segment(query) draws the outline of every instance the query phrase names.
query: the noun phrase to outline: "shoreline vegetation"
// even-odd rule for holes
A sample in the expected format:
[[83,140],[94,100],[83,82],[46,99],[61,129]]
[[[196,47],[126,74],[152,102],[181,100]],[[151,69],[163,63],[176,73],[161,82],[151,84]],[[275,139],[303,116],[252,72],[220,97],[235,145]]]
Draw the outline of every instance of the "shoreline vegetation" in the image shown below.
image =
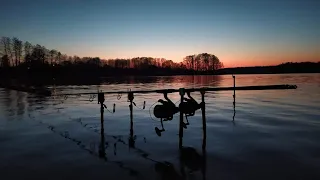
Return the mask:
[[274,66],[241,67],[231,68],[224,68],[223,63],[213,54],[204,53],[186,56],[183,61],[178,63],[162,58],[142,57],[138,57],[127,59],[111,59],[105,60],[98,57],[88,57],[68,56],[56,50],[50,50],[38,44],[34,45],[28,42],[23,42],[17,38],[2,37],[0,40],[0,87],[10,87],[15,84],[38,86],[42,85],[91,84],[100,84],[104,76],[105,77],[145,76],[162,76],[185,75],[213,75],[236,74],[268,74],[291,73],[320,73],[320,62],[310,62],[286,63]]

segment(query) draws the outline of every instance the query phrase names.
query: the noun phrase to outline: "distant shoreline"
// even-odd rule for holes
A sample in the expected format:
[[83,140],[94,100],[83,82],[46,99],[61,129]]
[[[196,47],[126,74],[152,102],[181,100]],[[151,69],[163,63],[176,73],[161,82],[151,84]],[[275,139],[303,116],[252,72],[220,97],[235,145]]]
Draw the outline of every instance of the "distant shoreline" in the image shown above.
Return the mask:
[[260,74],[287,74],[310,73],[320,73],[320,62],[304,62],[300,63],[287,63],[274,66],[245,67],[231,68],[225,68],[212,71],[197,71],[181,69],[155,68],[157,67],[142,69],[109,68],[99,67],[90,67],[86,69],[81,69],[65,67],[52,67],[50,66],[38,68],[28,69],[22,67],[12,68],[0,68],[0,87],[9,87],[14,84],[31,85],[54,85],[52,84],[71,85],[76,84],[80,85],[99,84],[105,80],[102,79],[115,77],[117,78],[157,76],[163,76],[196,75],[222,75],[239,74],[243,75]]

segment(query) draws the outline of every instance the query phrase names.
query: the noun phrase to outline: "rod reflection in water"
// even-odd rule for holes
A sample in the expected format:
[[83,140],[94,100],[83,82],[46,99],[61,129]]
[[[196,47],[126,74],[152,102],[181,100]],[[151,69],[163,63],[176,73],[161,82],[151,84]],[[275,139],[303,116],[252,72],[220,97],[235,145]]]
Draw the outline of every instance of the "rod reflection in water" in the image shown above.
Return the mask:
[[101,140],[99,150],[99,157],[102,158],[106,158],[105,147],[105,143],[104,126],[104,104],[103,104],[105,100],[104,95],[105,94],[99,93],[98,96],[98,103],[100,103],[101,120],[101,130],[100,132],[101,136]]
[[203,90],[201,93],[201,97],[202,101],[199,105],[201,106],[202,116],[203,130],[202,151],[202,155],[199,154],[195,148],[191,147],[187,147],[183,146],[182,138],[180,144],[182,144],[182,146],[180,150],[180,163],[181,173],[184,179],[186,178],[185,175],[185,167],[187,168],[189,172],[188,174],[192,174],[194,172],[201,170],[202,175],[202,179],[205,180],[206,178],[206,126],[205,105],[204,96],[205,92]]
[[[198,104],[190,95],[188,92],[187,94],[190,99],[184,98],[183,88],[180,93],[181,101],[179,108],[180,113],[179,126],[179,154],[180,170],[180,174],[176,171],[173,164],[169,162],[156,162],[155,167],[156,172],[158,173],[161,179],[187,179],[187,176],[192,174],[197,171],[201,171],[202,175],[202,179],[205,180],[206,178],[206,125],[205,106],[205,102],[204,97],[205,93],[203,90],[201,93],[201,103]],[[202,155],[199,154],[195,148],[183,146],[183,132],[186,127],[190,123],[184,123],[183,118],[185,114],[186,119],[188,115],[189,116],[193,116],[198,109],[201,109],[202,113],[203,132],[202,149]]]
[[130,103],[129,105],[130,115],[130,129],[129,144],[129,148],[135,148],[135,140],[133,128],[133,100],[134,98],[133,93],[129,93],[128,95],[128,99]]
[[[153,162],[155,162],[155,171],[159,174],[161,179],[166,180],[177,180],[182,179],[178,172],[175,169],[173,164],[169,162],[163,161],[165,162],[161,162],[153,159],[149,157],[148,158],[149,154],[143,152],[142,157]],[[136,137],[134,136],[133,123],[133,100],[134,98],[133,93],[128,93],[128,101],[130,102],[129,106],[130,114],[130,130],[129,143],[129,148],[133,148],[136,149],[135,145],[135,141]],[[144,138],[144,142],[146,143],[146,138]],[[161,122],[162,122],[162,118],[161,117]],[[162,124],[162,128],[163,128],[163,124]],[[160,131],[160,135],[161,137],[161,133]]]
[[103,122],[102,120],[101,128],[100,133],[101,131],[100,135],[101,133],[101,139],[99,149],[99,157],[105,159],[106,159],[105,145],[105,141],[104,126]]
[[[146,159],[155,162],[155,168],[156,172],[160,175],[161,179],[186,179],[186,176],[192,174],[197,171],[201,170],[204,179],[206,179],[206,122],[205,111],[204,92],[205,91],[201,92],[202,101],[199,105],[188,93],[188,97],[191,99],[184,98],[184,93],[182,88],[180,94],[181,98],[181,102],[179,108],[180,113],[179,134],[179,152],[180,170],[180,174],[176,171],[172,163],[164,161],[165,162],[161,162],[151,159],[147,153],[142,152],[141,156]],[[184,115],[193,116],[200,107],[202,112],[203,131],[202,154],[201,156],[194,147],[183,147],[183,132],[186,125],[183,120]],[[102,93],[99,101],[101,105],[101,139],[99,151],[99,157],[106,160],[105,140],[104,127],[104,119],[103,115],[104,111],[104,98]],[[129,148],[136,149],[135,144],[135,139],[133,127],[133,100],[134,98],[133,93],[128,93],[128,98],[130,114],[130,127],[129,142],[128,144]],[[114,145],[115,152],[116,150],[116,142]],[[188,170],[188,174],[186,173],[186,169]],[[184,105],[184,100],[186,101]]]
[[235,76],[233,75],[232,74],[234,86],[234,90],[233,93],[234,91],[233,98],[233,123],[235,119],[236,110],[235,109],[235,97],[236,99],[235,89],[236,85],[235,84]]

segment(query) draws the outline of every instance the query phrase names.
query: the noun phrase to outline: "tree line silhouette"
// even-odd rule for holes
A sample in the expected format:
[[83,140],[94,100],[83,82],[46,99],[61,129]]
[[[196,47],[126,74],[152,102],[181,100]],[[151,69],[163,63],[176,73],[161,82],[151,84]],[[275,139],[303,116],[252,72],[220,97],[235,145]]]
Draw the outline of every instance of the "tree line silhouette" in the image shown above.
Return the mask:
[[36,82],[40,84],[42,83],[57,84],[61,83],[66,84],[86,84],[99,83],[104,76],[114,76],[141,75],[145,76],[152,75],[160,76],[165,75],[178,75],[225,74],[257,74],[280,73],[297,73],[320,72],[320,63],[311,62],[293,63],[286,63],[275,66],[227,68],[223,68],[223,63],[213,54],[204,53],[186,56],[182,62],[174,62],[165,58],[137,57],[125,59],[101,59],[98,57],[89,57],[69,56],[54,49],[50,50],[45,47],[38,44],[33,46],[29,41],[24,42],[17,38],[2,37],[0,40],[0,78],[2,82],[17,79],[21,82],[25,83],[29,82],[33,84]]
[[78,68],[81,66],[85,66],[89,65],[92,67],[96,66],[97,67],[123,69],[139,69],[160,68],[178,70],[207,71],[213,71],[222,68],[223,66],[222,62],[214,55],[205,53],[194,55],[186,56],[183,62],[178,63],[163,58],[141,57],[136,57],[128,59],[111,59],[105,60],[98,57],[87,57],[69,56],[54,49],[50,50],[45,47],[38,44],[33,46],[29,41],[24,42],[15,37],[11,38],[7,37],[2,37],[0,42],[1,46],[0,51],[1,60],[0,64],[1,68],[18,67],[25,67],[31,69],[37,67],[44,67],[53,66],[62,67],[69,67]]
[[274,74],[295,73],[320,73],[320,61],[318,62],[288,62],[284,63],[274,66],[264,66],[246,67],[226,68],[220,69],[215,72],[215,74],[219,75],[224,74]]

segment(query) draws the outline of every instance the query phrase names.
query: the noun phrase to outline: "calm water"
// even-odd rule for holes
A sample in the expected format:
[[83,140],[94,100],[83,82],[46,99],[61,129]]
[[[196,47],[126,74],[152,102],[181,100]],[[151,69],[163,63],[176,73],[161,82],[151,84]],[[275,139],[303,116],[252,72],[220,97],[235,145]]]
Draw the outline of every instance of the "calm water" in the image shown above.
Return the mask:
[[[189,117],[190,126],[184,130],[183,147],[193,147],[200,156],[205,156],[206,162],[200,162],[197,156],[190,155],[180,159],[179,152],[178,122],[179,114],[175,115],[173,120],[164,123],[165,132],[159,138],[153,129],[161,124],[150,114],[149,109],[158,99],[163,98],[160,94],[135,95],[134,103],[138,106],[133,108],[133,136],[130,136],[130,119],[127,98],[127,94],[117,95],[106,95],[106,105],[111,112],[113,103],[117,104],[115,114],[105,112],[105,133],[103,138],[100,133],[100,127],[99,106],[96,98],[90,103],[89,96],[45,98],[31,94],[4,89],[0,89],[0,179],[16,179],[20,178],[29,179],[119,179],[123,178],[134,179],[285,179],[320,179],[320,74],[287,74],[282,75],[242,75],[236,76],[236,86],[253,85],[286,84],[296,84],[299,88],[295,90],[250,91],[236,91],[236,115],[233,123],[233,92],[206,93],[207,142],[206,153],[202,152],[202,122],[201,111],[197,111],[194,117]],[[175,77],[141,77],[117,79],[105,79],[106,84],[87,86],[69,86],[49,87],[56,89],[56,93],[79,92],[95,92],[99,90],[107,91],[191,87],[210,86],[214,87],[233,86],[232,76],[177,76]],[[102,141],[105,148],[106,157],[99,157],[99,148]],[[179,94],[169,94],[174,103],[179,100]],[[192,93],[195,99],[200,100],[200,93]],[[146,109],[141,109],[144,101],[146,101]],[[134,143],[134,147],[129,147],[130,142]],[[173,165],[162,166],[169,163]],[[130,137],[134,139],[129,142]]]

